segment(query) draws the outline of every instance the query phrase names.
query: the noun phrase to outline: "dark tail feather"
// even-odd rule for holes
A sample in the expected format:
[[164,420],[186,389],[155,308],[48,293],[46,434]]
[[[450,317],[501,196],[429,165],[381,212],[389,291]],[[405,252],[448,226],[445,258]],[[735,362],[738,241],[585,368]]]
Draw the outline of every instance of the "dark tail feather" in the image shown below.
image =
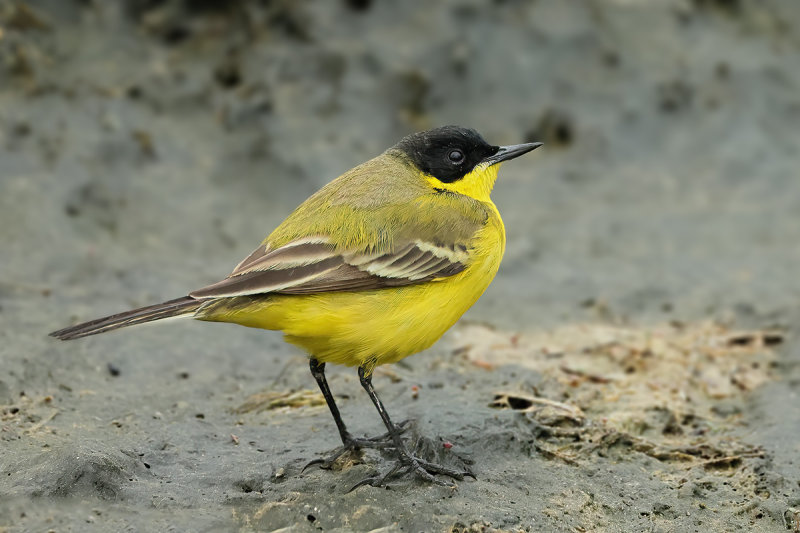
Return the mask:
[[70,340],[101,333],[124,327],[191,313],[203,305],[203,301],[186,296],[154,305],[131,310],[121,313],[97,319],[53,332],[48,335],[63,340]]

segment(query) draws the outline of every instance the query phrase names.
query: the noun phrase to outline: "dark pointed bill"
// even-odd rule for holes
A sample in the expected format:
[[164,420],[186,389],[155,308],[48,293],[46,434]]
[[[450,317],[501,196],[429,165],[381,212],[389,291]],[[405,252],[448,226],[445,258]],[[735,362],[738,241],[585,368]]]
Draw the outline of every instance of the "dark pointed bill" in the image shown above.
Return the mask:
[[535,149],[543,145],[544,144],[539,142],[500,146],[496,153],[484,159],[483,162],[492,165],[518,157]]

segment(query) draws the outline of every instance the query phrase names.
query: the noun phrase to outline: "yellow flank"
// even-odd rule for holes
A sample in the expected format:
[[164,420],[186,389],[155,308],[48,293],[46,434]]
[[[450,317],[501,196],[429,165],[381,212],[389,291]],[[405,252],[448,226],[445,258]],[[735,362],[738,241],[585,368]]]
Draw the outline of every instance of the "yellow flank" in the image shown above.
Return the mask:
[[[443,183],[428,175],[415,183],[418,187],[422,181],[424,191],[414,191],[418,202],[438,201],[451,212],[466,202],[477,204],[482,220],[464,243],[469,255],[466,268],[457,274],[413,285],[358,291],[325,292],[310,294],[267,294],[255,296],[235,296],[212,303],[198,312],[196,318],[209,321],[230,322],[250,327],[283,331],[286,341],[299,347],[321,362],[365,367],[369,374],[376,365],[391,363],[430,347],[475,303],[491,282],[498,270],[505,247],[505,231],[499,212],[489,197],[500,164],[478,166],[463,178],[453,183]],[[267,241],[268,245],[294,236],[293,232],[279,227]],[[302,220],[305,207],[301,206],[286,222],[297,227],[292,221]],[[330,207],[332,203],[322,189],[318,197],[319,207]],[[358,236],[354,245],[368,245]],[[385,213],[389,218],[398,211],[390,209]],[[443,200],[429,200],[431,194],[439,196]],[[436,224],[426,222],[428,229]],[[408,216],[408,202],[404,212]],[[308,205],[316,201],[313,196]],[[391,226],[393,221],[384,221]]]
[[337,292],[308,295],[271,295],[259,298],[244,298],[237,304],[232,303],[201,320],[231,322],[250,327],[283,331],[287,342],[300,347],[320,361],[351,366],[365,366],[370,372],[374,366],[391,363],[430,347],[463,315],[487,288],[498,270],[504,249],[505,236],[502,222],[495,208],[488,224],[478,232],[472,252],[473,262],[462,272],[449,278],[411,286],[356,292]]

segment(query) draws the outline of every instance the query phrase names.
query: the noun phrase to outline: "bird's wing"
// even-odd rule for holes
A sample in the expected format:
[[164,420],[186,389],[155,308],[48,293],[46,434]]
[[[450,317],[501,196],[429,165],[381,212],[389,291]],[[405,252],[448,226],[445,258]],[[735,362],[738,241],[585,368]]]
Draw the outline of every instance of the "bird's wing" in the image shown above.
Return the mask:
[[297,294],[308,294],[333,291],[358,291],[415,284],[457,274],[467,266],[469,255],[467,247],[461,243],[446,246],[420,241],[409,242],[398,246],[391,252],[339,252],[324,238],[301,238],[274,250],[269,250],[269,245],[263,245],[238,265],[229,277],[219,282],[190,293],[193,298],[208,298],[229,297],[270,293]]
[[415,284],[454,275],[466,268],[470,260],[470,246],[476,233],[490,217],[486,206],[466,196],[435,193],[420,180],[417,172],[395,156],[384,154],[349,171],[320,190],[298,207],[267,239],[263,244],[237,266],[228,278],[189,294],[196,298],[229,297],[270,293],[307,294],[334,291],[358,291]]

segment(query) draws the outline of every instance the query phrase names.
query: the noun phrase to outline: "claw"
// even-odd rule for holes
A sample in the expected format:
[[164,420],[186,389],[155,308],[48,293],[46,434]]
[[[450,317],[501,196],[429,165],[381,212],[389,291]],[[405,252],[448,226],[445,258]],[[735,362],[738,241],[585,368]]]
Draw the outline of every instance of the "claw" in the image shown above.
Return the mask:
[[323,469],[331,469],[336,462],[343,456],[349,453],[354,454],[359,454],[361,447],[356,439],[345,445],[336,449],[329,457],[315,459],[306,464],[300,472],[305,472],[310,467],[318,465]]
[[377,479],[379,478],[376,477],[371,477],[363,479],[354,485],[348,490],[347,489],[346,494],[348,494],[352,492],[358,488],[362,486],[367,485],[375,486],[373,482]]
[[308,468],[321,464],[325,462],[323,459],[316,459],[309,462],[301,469],[301,473],[304,473]]
[[402,464],[398,462],[390,471],[383,475],[379,476],[374,476],[368,477],[360,481],[351,487],[346,493],[349,493],[362,486],[368,485],[376,487],[382,486],[385,481],[396,473],[399,469]]
[[325,470],[330,470],[333,465],[340,457],[349,452],[356,452],[353,448],[343,446],[334,453],[334,454],[328,457],[313,460],[307,463],[300,472],[305,472],[309,467],[318,465]]

